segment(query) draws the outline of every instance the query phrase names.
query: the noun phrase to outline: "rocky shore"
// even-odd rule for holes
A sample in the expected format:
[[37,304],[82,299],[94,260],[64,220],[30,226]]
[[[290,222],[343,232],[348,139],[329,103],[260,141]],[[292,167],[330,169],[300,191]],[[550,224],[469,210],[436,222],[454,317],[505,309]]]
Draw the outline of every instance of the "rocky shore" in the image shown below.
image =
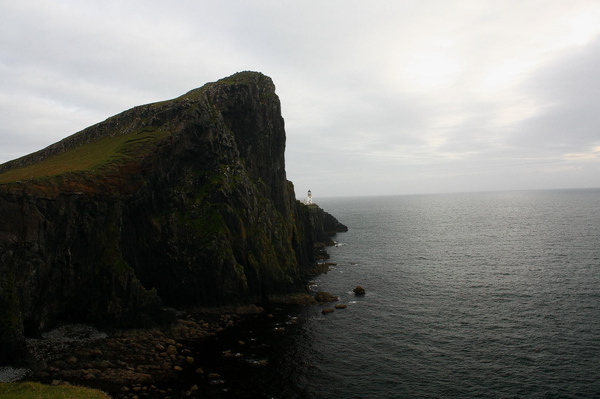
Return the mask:
[[[274,336],[268,337],[269,333],[277,335],[299,323],[299,315],[311,305],[315,312],[328,303],[339,301],[337,296],[311,288],[312,295],[302,293],[274,298],[277,303],[265,309],[255,305],[224,308],[200,308],[177,312],[176,321],[167,327],[157,328],[112,330],[102,332],[88,325],[68,324],[44,334],[41,339],[27,339],[27,345],[30,355],[28,372],[23,380],[52,385],[74,385],[99,389],[116,399],[165,398],[180,398],[185,397],[214,398],[253,397],[238,395],[248,387],[238,387],[240,374],[256,373],[269,373],[269,367],[280,367],[270,363],[280,356],[281,347],[272,347]],[[333,262],[321,262],[319,266],[325,274]],[[345,309],[347,305],[336,303],[335,309]],[[322,313],[333,313],[334,309],[323,309]]]
[[[65,325],[44,335],[42,339],[28,339],[27,344],[30,354],[30,370],[24,380],[39,382],[52,385],[75,385],[99,389],[115,399],[168,398],[196,397],[201,398],[224,398],[237,397],[235,377],[245,370],[263,368],[267,373],[273,356],[279,356],[278,350],[271,347],[272,341],[264,336],[264,330],[277,335],[298,323],[298,314],[312,304],[316,313],[321,305],[337,301],[338,297],[325,292],[317,292],[312,295],[302,294],[279,298],[278,304],[265,309],[254,305],[233,308],[204,308],[186,312],[179,312],[176,320],[171,326],[163,328],[129,329],[102,332],[88,325],[76,324]],[[253,336],[249,336],[248,323],[253,324]],[[224,361],[235,362],[235,370],[230,370],[231,362],[223,366]],[[336,310],[346,306],[337,304]],[[262,337],[259,329],[264,329]]]
[[[67,384],[86,386],[100,389],[110,394],[114,398],[170,397],[175,398],[182,397],[182,392],[187,396],[202,389],[201,384],[209,386],[219,377],[217,373],[203,367],[208,359],[198,359],[193,351],[194,345],[203,340],[210,340],[225,329],[236,325],[240,318],[252,313],[258,313],[263,310],[255,306],[250,306],[242,309],[243,315],[230,313],[224,314],[206,314],[204,320],[188,314],[182,314],[170,328],[160,329],[127,330],[102,333],[88,326],[80,325],[67,325],[47,335],[42,339],[31,339],[26,343],[32,355],[30,375],[26,379],[54,385]],[[190,375],[196,375],[200,384],[184,386]],[[202,396],[206,398],[206,390]]]

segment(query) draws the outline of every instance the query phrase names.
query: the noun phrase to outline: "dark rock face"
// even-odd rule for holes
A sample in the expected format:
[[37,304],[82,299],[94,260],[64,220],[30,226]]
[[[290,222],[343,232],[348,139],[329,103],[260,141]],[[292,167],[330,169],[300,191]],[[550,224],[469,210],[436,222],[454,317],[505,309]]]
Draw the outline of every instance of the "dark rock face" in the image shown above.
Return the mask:
[[314,262],[313,243],[323,241],[331,234],[346,228],[319,208],[310,208],[296,200],[292,184],[286,178],[284,161],[285,131],[278,98],[271,79],[259,73],[243,72],[192,91],[174,100],[133,108],[38,152],[0,166],[0,359],[19,357],[24,334],[32,336],[62,320],[84,321],[100,325],[141,326],[164,320],[163,305],[181,307],[203,305],[268,301],[270,296],[300,290]]

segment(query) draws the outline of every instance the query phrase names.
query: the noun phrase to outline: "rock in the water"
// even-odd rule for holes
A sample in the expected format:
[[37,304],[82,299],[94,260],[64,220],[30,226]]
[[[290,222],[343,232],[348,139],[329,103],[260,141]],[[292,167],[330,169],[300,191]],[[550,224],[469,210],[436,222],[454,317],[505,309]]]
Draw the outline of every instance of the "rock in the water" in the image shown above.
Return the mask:
[[367,294],[364,288],[360,286],[356,286],[353,291],[355,295],[360,296]]
[[332,313],[336,310],[329,308],[324,308],[326,309],[322,309],[321,313],[323,314],[327,314]]
[[320,303],[333,302],[338,300],[338,297],[324,291],[318,291],[314,298],[315,300],[316,301]]
[[346,309],[347,307],[347,305],[343,304],[337,304],[333,307],[335,307],[335,309]]

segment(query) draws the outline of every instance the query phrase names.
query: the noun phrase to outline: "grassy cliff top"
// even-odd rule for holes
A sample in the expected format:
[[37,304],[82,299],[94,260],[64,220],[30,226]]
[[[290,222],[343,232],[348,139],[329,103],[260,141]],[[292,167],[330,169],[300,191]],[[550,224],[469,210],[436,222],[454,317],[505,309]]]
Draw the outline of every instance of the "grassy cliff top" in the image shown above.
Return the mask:
[[113,171],[128,162],[145,156],[154,148],[155,144],[172,133],[173,121],[187,109],[190,103],[199,99],[205,91],[233,85],[254,85],[267,92],[275,89],[272,80],[261,73],[244,71],[193,90],[175,99],[145,105],[133,108],[73,135],[40,151],[0,165],[0,184],[58,176],[69,172],[102,173],[106,171]]
[[125,162],[136,157],[142,156],[149,151],[153,144],[165,137],[169,133],[154,127],[146,127],[126,134],[102,137],[90,143],[86,143],[48,157],[41,161],[20,167],[10,169],[0,174],[0,184],[12,182],[60,175],[70,172],[85,171],[94,173]]
[[22,382],[20,383],[0,383],[0,399],[30,399],[34,398],[41,399],[109,399],[109,396],[100,391],[87,388],[71,386],[55,386],[43,385],[38,383],[28,382]]

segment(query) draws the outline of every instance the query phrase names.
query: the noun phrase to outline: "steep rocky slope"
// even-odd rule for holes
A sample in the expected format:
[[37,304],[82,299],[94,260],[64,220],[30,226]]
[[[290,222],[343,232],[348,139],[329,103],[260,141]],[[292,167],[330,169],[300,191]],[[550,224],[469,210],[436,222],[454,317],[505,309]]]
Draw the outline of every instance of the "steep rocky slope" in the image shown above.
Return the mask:
[[310,209],[296,200],[293,187],[286,177],[284,160],[285,134],[279,101],[271,79],[259,73],[242,72],[192,91],[176,99],[133,108],[65,139],[45,149],[0,166],[0,359],[9,360],[22,355],[24,335],[34,336],[63,320],[85,321],[101,325],[139,326],[156,322],[168,316],[161,308],[165,305],[177,307],[267,301],[269,296],[301,290],[304,278],[314,264],[313,246],[333,231],[346,229],[335,218],[319,209]]

